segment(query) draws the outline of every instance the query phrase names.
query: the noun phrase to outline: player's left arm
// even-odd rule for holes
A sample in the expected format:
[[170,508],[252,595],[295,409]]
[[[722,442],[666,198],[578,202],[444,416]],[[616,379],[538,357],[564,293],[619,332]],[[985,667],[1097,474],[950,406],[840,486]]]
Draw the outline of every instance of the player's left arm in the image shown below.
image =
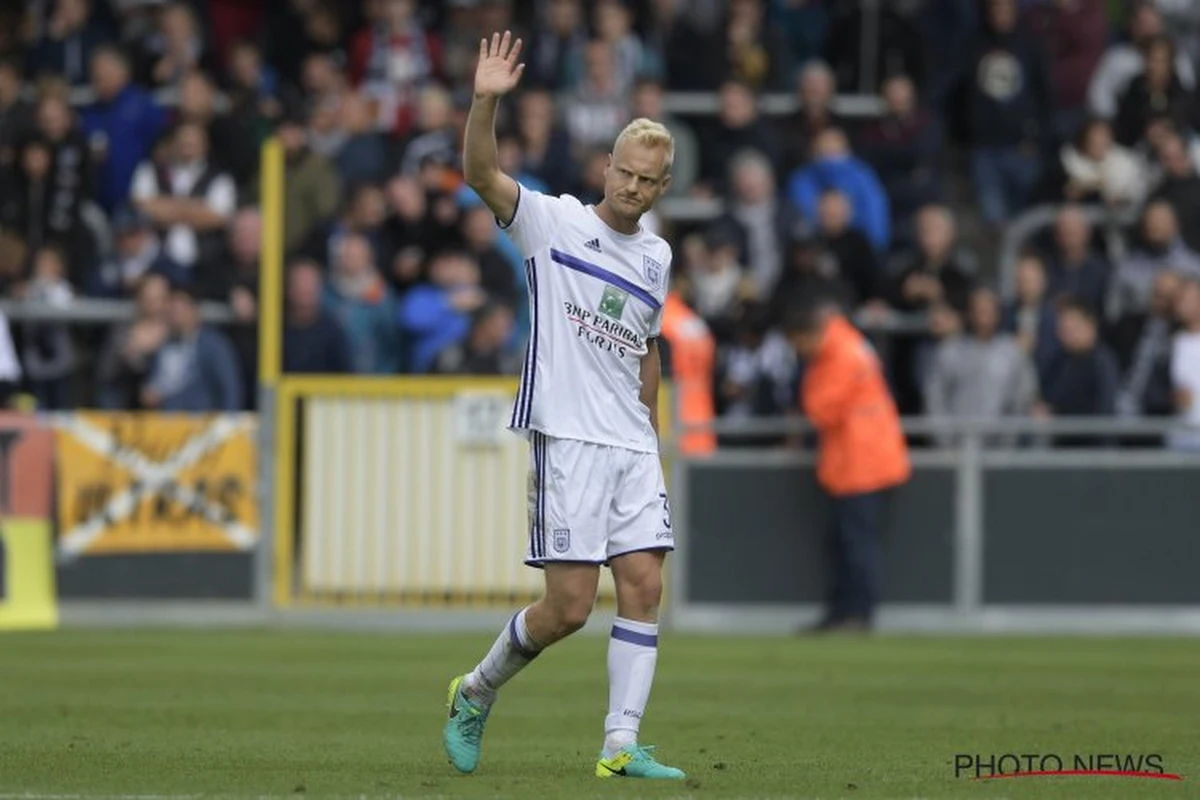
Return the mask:
[[641,385],[640,400],[648,409],[652,427],[657,437],[659,432],[658,415],[658,396],[661,371],[661,358],[658,337],[654,337],[647,340],[647,353],[641,358],[640,367],[640,375]]

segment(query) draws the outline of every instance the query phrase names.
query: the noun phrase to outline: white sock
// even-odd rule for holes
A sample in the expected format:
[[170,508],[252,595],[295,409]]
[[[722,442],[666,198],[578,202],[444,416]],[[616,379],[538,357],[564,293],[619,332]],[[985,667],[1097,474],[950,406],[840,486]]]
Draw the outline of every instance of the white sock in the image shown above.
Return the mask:
[[525,623],[526,608],[514,615],[502,631],[484,658],[464,680],[462,689],[468,698],[479,705],[490,706],[495,700],[498,690],[536,657],[542,649],[531,637]]
[[610,688],[609,712],[605,720],[604,757],[610,757],[626,745],[636,743],[640,722],[645,710],[653,680],[657,657],[657,641],[658,627],[656,623],[640,622],[619,617],[614,620],[608,651],[608,669]]

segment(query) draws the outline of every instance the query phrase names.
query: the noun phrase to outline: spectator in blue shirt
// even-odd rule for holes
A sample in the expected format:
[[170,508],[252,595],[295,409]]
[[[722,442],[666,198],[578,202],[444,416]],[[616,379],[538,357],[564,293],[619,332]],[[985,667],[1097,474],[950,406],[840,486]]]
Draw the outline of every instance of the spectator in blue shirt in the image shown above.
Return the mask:
[[130,83],[130,68],[127,58],[115,47],[103,46],[95,51],[92,58],[92,83],[97,101],[82,114],[84,132],[88,135],[94,155],[99,165],[99,176],[96,199],[109,214],[127,199],[133,175],[138,165],[148,157],[165,124],[165,114],[149,94]]
[[480,285],[480,271],[476,262],[463,252],[445,251],[435,258],[430,268],[430,283],[417,286],[408,292],[399,309],[400,326],[413,339],[412,372],[425,373],[431,371],[439,352],[466,339],[471,329],[471,314],[482,307],[488,297]]
[[813,146],[813,162],[793,174],[786,188],[787,198],[802,211],[806,219],[817,219],[820,196],[831,189],[839,190],[849,199],[852,211],[851,225],[865,234],[875,249],[881,252],[888,250],[891,235],[889,201],[875,172],[870,166],[853,155],[844,131],[836,128],[830,128],[823,131],[815,138]]

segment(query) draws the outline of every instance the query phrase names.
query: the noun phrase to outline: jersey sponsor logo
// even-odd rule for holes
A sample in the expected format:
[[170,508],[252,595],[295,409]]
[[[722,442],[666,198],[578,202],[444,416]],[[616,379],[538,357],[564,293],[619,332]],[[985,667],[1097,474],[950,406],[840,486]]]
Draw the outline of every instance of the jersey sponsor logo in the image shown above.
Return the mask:
[[602,314],[617,320],[621,319],[628,297],[628,293],[611,286],[606,286],[601,297],[597,310]]
[[582,339],[598,349],[617,354],[620,358],[625,358],[632,351],[637,357],[645,353],[646,345],[643,337],[622,323],[605,315],[603,311],[591,311],[569,301],[563,304],[567,318],[575,325],[577,338]]
[[601,252],[601,247],[600,242],[598,238],[594,238],[585,242],[584,245],[585,248],[593,251],[599,253]]
[[567,552],[570,548],[570,528],[553,529],[553,547],[556,552],[561,554]]
[[660,288],[663,275],[663,268],[661,263],[647,255],[643,255],[643,270],[645,278],[653,287]]

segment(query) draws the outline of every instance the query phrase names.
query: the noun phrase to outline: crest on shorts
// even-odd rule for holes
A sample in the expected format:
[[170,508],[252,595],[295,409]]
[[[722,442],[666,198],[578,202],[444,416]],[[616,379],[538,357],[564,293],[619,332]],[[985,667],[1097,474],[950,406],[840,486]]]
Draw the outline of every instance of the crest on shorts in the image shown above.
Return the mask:
[[663,273],[662,265],[654,259],[648,256],[643,255],[643,263],[644,275],[647,281],[655,288],[659,288],[661,284]]
[[620,320],[629,295],[623,291],[612,286],[606,285],[599,303],[597,311],[602,314],[616,320]]
[[553,529],[553,547],[556,552],[561,554],[567,552],[570,547],[570,532],[569,528]]

